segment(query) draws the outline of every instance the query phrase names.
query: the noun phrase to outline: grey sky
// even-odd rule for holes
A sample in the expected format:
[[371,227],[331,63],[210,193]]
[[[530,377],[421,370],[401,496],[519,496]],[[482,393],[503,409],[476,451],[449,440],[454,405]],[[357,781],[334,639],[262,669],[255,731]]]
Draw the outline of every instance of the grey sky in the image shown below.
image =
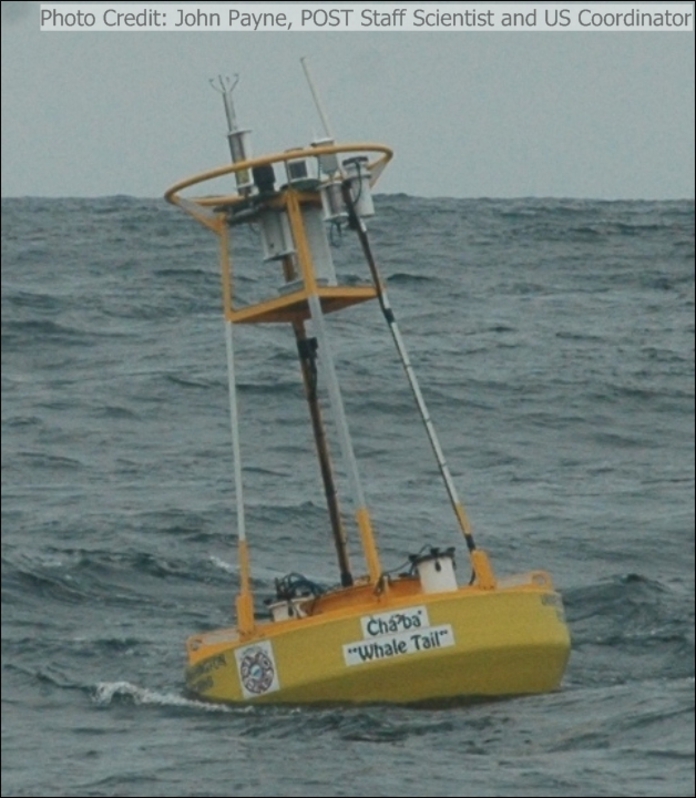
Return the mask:
[[2,51],[2,196],[95,196],[115,194],[158,196],[176,180],[228,162],[222,101],[207,83],[214,75],[240,73],[241,79],[234,96],[240,124],[251,129],[254,155],[304,145],[323,132],[299,60],[306,54],[337,140],[377,141],[394,147],[395,159],[381,179],[378,191],[422,196],[493,197],[545,196],[664,199],[694,197],[694,33],[352,32],[330,33],[39,33],[38,4],[3,3]]

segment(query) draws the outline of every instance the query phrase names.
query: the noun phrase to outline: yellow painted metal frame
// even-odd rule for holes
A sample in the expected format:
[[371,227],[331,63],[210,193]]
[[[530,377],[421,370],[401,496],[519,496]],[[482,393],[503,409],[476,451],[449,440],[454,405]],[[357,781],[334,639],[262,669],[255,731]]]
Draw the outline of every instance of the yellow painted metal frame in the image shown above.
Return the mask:
[[[248,195],[239,192],[227,195],[186,198],[181,194],[184,190],[227,175],[232,175],[258,167],[305,158],[316,158],[323,155],[360,153],[378,153],[368,164],[371,177],[371,186],[375,184],[393,154],[392,150],[384,145],[372,143],[355,143],[301,148],[251,159],[213,169],[178,182],[165,192],[166,200],[179,207],[220,237],[220,253],[225,317],[234,323],[290,322],[309,318],[307,300],[311,293],[318,294],[323,312],[328,313],[374,298],[377,294],[374,286],[317,286],[312,269],[303,269],[304,288],[288,294],[241,308],[234,307],[234,297],[227,217],[228,212],[248,202]],[[299,192],[287,187],[280,195],[267,201],[267,207],[285,208],[290,218],[295,218],[294,230],[303,228],[297,221],[300,204],[320,202],[317,192]],[[300,255],[300,262],[307,262],[308,252],[307,247]]]
[[219,222],[219,213],[212,220],[209,212],[210,208],[220,209],[233,207],[245,201],[246,196],[237,192],[229,195],[201,197],[186,199],[180,193],[188,188],[211,180],[258,167],[305,158],[336,154],[347,154],[359,152],[380,153],[379,157],[369,161],[368,166],[371,176],[370,183],[371,187],[376,183],[387,164],[393,157],[393,151],[385,145],[374,143],[351,143],[347,144],[300,148],[251,159],[212,169],[176,183],[165,192],[165,199],[171,203],[177,205],[207,227],[216,230]]

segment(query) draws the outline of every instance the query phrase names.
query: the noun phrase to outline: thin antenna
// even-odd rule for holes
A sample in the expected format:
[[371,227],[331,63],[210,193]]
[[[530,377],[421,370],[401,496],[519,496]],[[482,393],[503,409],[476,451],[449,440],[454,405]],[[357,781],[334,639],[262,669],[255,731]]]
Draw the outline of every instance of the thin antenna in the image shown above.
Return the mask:
[[310,90],[311,90],[315,105],[322,122],[326,136],[333,141],[334,137],[331,131],[327,116],[322,106],[316,87],[314,83],[307,64],[307,56],[300,58],[303,67]]

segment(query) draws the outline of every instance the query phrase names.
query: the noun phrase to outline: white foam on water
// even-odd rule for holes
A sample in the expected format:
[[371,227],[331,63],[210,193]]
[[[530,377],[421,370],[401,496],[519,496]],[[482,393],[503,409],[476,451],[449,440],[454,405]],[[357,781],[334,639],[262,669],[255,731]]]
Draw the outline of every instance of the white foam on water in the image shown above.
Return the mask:
[[115,682],[101,682],[97,684],[94,692],[93,699],[98,705],[109,706],[115,698],[126,697],[132,700],[133,704],[140,705],[173,706],[200,709],[211,712],[249,712],[253,707],[233,707],[221,704],[213,704],[185,698],[184,696],[174,693],[164,693],[141,687],[126,681],[119,681]]

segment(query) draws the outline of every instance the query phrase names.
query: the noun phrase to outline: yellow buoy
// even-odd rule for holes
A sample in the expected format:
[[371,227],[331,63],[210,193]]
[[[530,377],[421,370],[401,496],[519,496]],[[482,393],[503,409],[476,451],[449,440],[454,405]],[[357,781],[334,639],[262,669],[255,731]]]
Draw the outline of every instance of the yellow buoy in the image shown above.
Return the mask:
[[[227,350],[236,498],[240,588],[236,601],[236,626],[193,636],[187,641],[187,689],[204,700],[235,703],[392,702],[406,703],[460,697],[499,696],[547,692],[559,688],[569,655],[570,639],[561,601],[548,574],[542,571],[497,578],[486,553],[476,546],[469,520],[459,499],[376,264],[364,219],[374,213],[371,190],[393,153],[386,145],[367,143],[335,144],[303,61],[328,137],[309,146],[255,158],[250,155],[248,131],[238,129],[232,101],[233,86],[220,81],[227,114],[232,164],[181,181],[167,191],[165,197],[218,235]],[[290,327],[295,339],[338,563],[340,585],[327,591],[295,573],[277,582],[276,595],[263,619],[255,610],[245,516],[238,428],[233,329],[238,324],[282,323]],[[393,339],[438,464],[473,570],[470,584],[458,585],[454,570],[454,549],[430,548],[412,557],[409,571],[394,576],[384,570],[359,476],[324,315],[376,298]],[[245,305],[239,302],[232,265],[232,230],[251,223],[260,229],[262,261],[276,265],[279,282],[261,299]],[[345,464],[357,533],[364,560],[364,572],[355,575],[348,553],[346,527],[340,509],[317,384],[317,368],[322,367],[334,426]],[[333,265],[326,225],[344,225],[356,231],[370,274],[366,285],[341,285]],[[226,195],[185,198],[184,190],[224,176],[234,176],[234,190]]]

